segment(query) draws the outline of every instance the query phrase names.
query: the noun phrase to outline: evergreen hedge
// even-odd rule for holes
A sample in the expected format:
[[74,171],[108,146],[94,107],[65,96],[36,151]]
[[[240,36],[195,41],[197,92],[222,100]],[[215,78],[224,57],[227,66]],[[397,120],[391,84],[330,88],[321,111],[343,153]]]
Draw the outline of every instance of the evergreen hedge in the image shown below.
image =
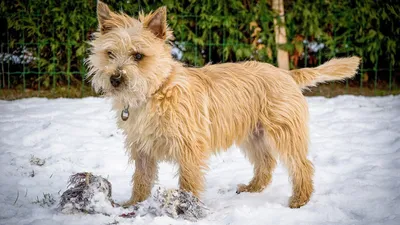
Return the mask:
[[[164,0],[160,1],[150,0],[104,0],[112,9],[136,16],[140,10],[148,12],[162,5],[167,5],[169,23],[174,32],[176,39],[175,46],[184,52],[182,61],[190,65],[200,66],[210,62],[216,63],[228,61],[237,61],[253,59],[276,64],[276,48],[282,48],[288,50],[291,57],[291,67],[313,66],[335,56],[358,55],[363,57],[363,68],[399,68],[400,4],[393,0],[382,1],[368,0],[359,1],[337,0],[285,0],[285,15],[288,44],[276,46],[274,38],[273,18],[280,18],[273,12],[269,1],[247,0],[227,0],[221,1],[205,0],[201,1],[189,0]],[[72,1],[50,0],[4,0],[0,2],[1,46],[0,58],[3,63],[3,80],[5,73],[18,76],[11,76],[11,86],[23,83],[28,87],[35,88],[40,87],[48,88],[52,85],[81,84],[85,73],[83,60],[87,55],[87,42],[97,27],[95,0],[78,0]],[[13,54],[31,60],[14,63],[11,56]],[[315,45],[323,47],[317,51],[313,50]],[[378,78],[387,79],[385,72]]]

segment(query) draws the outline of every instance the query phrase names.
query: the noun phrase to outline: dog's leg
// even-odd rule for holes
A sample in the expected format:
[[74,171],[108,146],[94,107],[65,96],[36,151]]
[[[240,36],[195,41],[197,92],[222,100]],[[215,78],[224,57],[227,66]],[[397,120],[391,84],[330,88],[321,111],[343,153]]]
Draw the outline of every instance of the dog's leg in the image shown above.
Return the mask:
[[268,186],[272,179],[272,173],[276,165],[276,159],[272,153],[273,149],[268,141],[263,129],[260,126],[256,131],[251,134],[248,138],[241,146],[241,148],[254,166],[254,176],[248,185],[240,184],[238,185],[237,192],[238,194],[242,192],[261,192]]
[[[293,188],[292,191],[292,197],[290,198],[289,207],[294,208],[298,208],[306,204],[310,199],[313,189],[313,183],[312,179],[314,171],[312,163],[307,159],[308,143],[308,134],[306,126],[302,126],[305,124],[288,126],[284,126],[269,133],[272,135],[281,160],[287,168],[292,181]],[[295,129],[295,127],[299,128],[304,127],[301,129]],[[297,122],[302,123],[303,121]]]
[[290,175],[292,179],[293,187],[293,192],[289,205],[292,208],[298,208],[306,204],[310,199],[311,195],[313,191],[313,185],[312,178],[314,171],[312,164],[308,159],[304,157],[300,158],[296,158],[296,156],[290,158],[284,162],[288,168]]
[[179,184],[180,188],[189,192],[192,192],[196,197],[200,197],[200,193],[204,190],[204,171],[207,167],[206,162],[206,156],[204,151],[200,148],[183,148],[183,149],[180,155],[179,164]]
[[129,201],[123,204],[124,208],[125,207],[132,205],[145,200],[150,194],[155,180],[156,181],[158,168],[156,160],[146,155],[143,154],[136,157],[135,164],[135,172],[132,179],[133,185],[132,191],[132,195]]

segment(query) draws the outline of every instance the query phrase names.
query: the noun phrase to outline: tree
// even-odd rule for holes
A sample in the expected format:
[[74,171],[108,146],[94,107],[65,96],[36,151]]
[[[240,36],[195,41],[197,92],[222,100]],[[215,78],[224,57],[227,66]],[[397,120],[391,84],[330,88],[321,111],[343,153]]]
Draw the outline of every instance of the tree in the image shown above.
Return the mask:
[[289,70],[289,57],[288,52],[278,47],[282,45],[286,44],[287,40],[285,26],[284,27],[285,22],[284,15],[284,7],[283,0],[272,0],[272,5],[273,11],[274,11],[278,14],[276,18],[274,18],[274,25],[275,39],[277,47],[277,61],[279,68]]

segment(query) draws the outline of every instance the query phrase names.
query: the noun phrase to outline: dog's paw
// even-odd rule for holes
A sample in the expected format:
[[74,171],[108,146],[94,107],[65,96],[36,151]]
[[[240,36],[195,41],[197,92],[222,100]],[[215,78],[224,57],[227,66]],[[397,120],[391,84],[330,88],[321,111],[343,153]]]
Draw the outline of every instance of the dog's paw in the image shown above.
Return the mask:
[[305,205],[306,203],[307,205],[308,199],[307,201],[302,199],[298,198],[292,196],[289,201],[289,207],[292,208],[299,208]]
[[257,193],[262,192],[265,188],[265,186],[258,186],[250,184],[248,185],[242,184],[238,184],[237,187],[236,193],[239,194],[243,192]]
[[248,185],[242,184],[238,184],[237,187],[236,193],[239,194],[243,192],[249,192],[248,189]]
[[125,202],[124,202],[121,204],[119,205],[124,208],[128,208],[136,204],[138,202],[136,201],[135,201],[131,199],[132,200],[129,200]]

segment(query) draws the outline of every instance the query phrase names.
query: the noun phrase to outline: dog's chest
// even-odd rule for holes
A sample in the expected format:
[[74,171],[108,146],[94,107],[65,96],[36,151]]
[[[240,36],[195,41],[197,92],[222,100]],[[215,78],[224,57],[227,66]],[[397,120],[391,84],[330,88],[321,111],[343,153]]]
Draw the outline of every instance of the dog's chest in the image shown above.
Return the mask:
[[[131,154],[134,159],[137,154],[147,154],[159,159],[168,160],[172,160],[176,154],[172,149],[176,149],[175,142],[168,131],[174,128],[163,120],[163,117],[152,111],[150,106],[145,106],[129,110],[129,117],[125,122],[119,117],[118,120],[118,125],[125,135],[125,144],[127,152]],[[115,109],[118,116],[120,116],[123,108],[119,107]]]

